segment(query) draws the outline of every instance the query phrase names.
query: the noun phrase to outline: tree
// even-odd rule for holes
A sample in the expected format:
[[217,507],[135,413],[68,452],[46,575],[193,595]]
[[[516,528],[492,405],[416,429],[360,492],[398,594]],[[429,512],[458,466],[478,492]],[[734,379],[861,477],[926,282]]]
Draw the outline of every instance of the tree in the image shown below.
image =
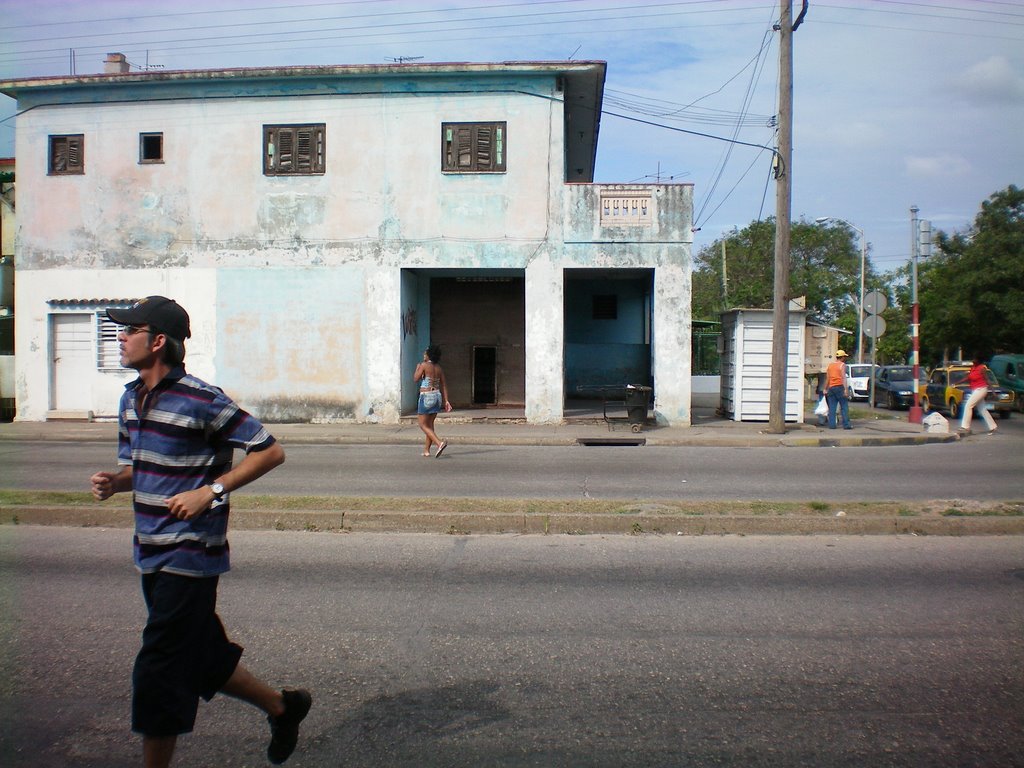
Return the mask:
[[[757,221],[701,250],[696,258],[693,279],[693,318],[717,320],[720,312],[733,308],[770,308],[773,302],[774,218]],[[860,250],[853,230],[841,223],[825,227],[799,220],[791,227],[790,270],[791,297],[805,296],[810,315],[828,324],[840,324],[849,329],[856,328],[856,307],[859,291]],[[726,266],[726,285],[722,278],[723,260]]]
[[1024,191],[1011,184],[1007,189],[995,193],[983,203],[971,229],[965,233],[939,235],[937,254],[925,268],[919,269],[919,300],[921,308],[921,344],[931,360],[946,356],[946,352],[962,349],[965,355],[979,354],[986,356],[998,351],[1024,352]]

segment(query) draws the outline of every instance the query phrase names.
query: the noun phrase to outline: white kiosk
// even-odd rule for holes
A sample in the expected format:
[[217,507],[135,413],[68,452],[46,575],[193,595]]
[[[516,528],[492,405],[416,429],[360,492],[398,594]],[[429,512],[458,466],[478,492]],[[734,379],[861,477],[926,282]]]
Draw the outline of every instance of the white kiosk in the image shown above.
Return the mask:
[[[773,311],[769,309],[735,309],[722,313],[720,413],[735,421],[768,421],[770,408],[773,332]],[[806,310],[790,308],[789,313],[785,407],[785,422],[802,423],[804,415],[804,374]]]

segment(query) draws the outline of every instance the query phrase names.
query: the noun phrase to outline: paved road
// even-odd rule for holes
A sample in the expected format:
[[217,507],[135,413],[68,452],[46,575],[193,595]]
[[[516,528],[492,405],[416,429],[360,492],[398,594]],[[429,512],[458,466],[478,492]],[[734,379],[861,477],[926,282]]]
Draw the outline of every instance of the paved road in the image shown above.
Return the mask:
[[[893,447],[787,448],[624,447],[452,445],[441,460],[421,458],[415,445],[289,445],[287,464],[252,487],[249,493],[362,496],[438,496],[573,499],[809,500],[862,501],[942,499],[1013,500],[1024,498],[1024,418],[1000,422],[1000,432],[992,437],[979,436],[957,443]],[[83,490],[92,471],[115,464],[113,444],[23,442],[0,444],[3,477],[0,487],[52,490]]]
[[[294,767],[564,766],[857,766],[1019,765],[1024,749],[1024,556],[1018,538],[842,537],[474,537],[237,532],[233,537],[236,569],[221,583],[221,613],[251,666],[282,684],[309,684],[317,696]],[[0,528],[0,645],[5,660],[0,725],[0,762],[7,768],[117,768],[137,765],[138,743],[127,731],[130,667],[143,617],[126,531],[4,526]],[[197,732],[182,741],[179,766],[264,766],[265,722],[244,704],[219,698],[201,708]]]

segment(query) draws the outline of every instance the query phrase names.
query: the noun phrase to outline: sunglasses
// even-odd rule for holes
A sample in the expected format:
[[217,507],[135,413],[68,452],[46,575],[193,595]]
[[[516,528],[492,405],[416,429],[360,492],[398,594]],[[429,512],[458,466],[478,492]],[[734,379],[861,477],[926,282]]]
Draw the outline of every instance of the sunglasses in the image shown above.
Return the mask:
[[150,327],[127,325],[120,327],[120,331],[127,337],[142,332],[149,332],[151,331]]

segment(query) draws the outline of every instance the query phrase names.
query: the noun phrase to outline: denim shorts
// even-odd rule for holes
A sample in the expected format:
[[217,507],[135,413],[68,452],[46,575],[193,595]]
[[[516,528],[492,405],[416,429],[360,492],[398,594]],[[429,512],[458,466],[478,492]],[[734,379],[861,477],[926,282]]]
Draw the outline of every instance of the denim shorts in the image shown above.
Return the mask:
[[436,414],[440,412],[442,407],[442,396],[441,391],[431,391],[421,392],[419,396],[417,414]]
[[137,733],[154,737],[173,736],[193,731],[200,696],[208,701],[223,687],[234,672],[242,655],[242,648],[228,640],[222,624],[215,611],[218,577],[195,578],[162,572],[143,574],[142,589],[149,615],[143,634],[143,643],[136,659],[133,674],[132,729]]

